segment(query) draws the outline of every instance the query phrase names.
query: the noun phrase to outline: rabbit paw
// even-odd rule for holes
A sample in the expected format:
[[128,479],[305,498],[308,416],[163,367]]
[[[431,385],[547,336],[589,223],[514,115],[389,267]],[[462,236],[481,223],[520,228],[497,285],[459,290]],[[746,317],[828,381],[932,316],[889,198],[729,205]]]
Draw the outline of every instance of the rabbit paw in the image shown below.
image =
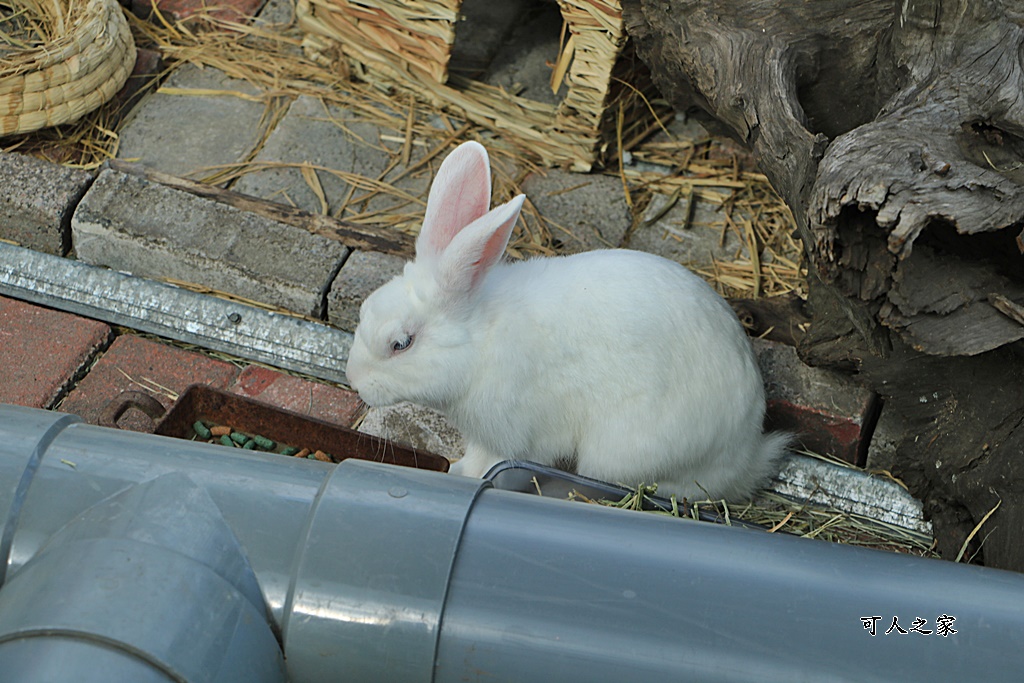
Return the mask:
[[448,473],[463,476],[481,478],[496,464],[506,458],[495,455],[478,443],[468,442],[466,448],[466,452],[463,458],[453,463]]

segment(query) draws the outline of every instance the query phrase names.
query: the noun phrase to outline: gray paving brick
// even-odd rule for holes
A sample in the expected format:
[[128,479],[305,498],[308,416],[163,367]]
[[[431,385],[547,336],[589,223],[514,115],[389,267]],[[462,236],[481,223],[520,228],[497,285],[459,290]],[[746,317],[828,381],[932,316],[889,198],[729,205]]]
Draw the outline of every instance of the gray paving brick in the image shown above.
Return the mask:
[[563,245],[564,254],[619,246],[632,220],[619,177],[601,175],[584,175],[558,170],[549,170],[544,173],[532,174],[522,186],[530,201],[549,224],[553,237]]
[[367,296],[379,287],[401,273],[406,260],[396,256],[373,252],[356,251],[350,255],[332,285],[327,297],[328,320],[334,325],[344,330],[354,331],[358,323],[360,306]]
[[666,195],[656,194],[647,208],[640,224],[630,237],[629,247],[658,254],[694,269],[707,269],[716,261],[733,261],[738,254],[747,254],[748,250],[740,235],[733,230],[725,228],[722,215],[718,213],[717,206],[707,201],[700,201],[699,192],[687,227],[688,201],[686,196],[679,197],[675,204],[657,220],[652,220],[672,199]]
[[[386,130],[370,122],[356,120],[347,110],[333,106],[326,106],[318,99],[303,95],[296,100],[268,138],[255,159],[257,165],[261,162],[308,163],[315,167],[372,178],[380,176],[387,167],[391,156],[381,147],[380,134]],[[295,206],[319,214],[322,208],[320,200],[304,178],[300,168],[268,168],[250,173],[239,179],[231,188],[239,192]],[[316,170],[316,174],[332,215],[348,196],[351,185],[345,179],[326,170]]]
[[[259,91],[244,81],[230,78],[222,71],[185,65],[176,70],[157,91],[147,96],[133,111],[130,119],[121,130],[118,158],[134,160],[146,167],[182,177],[203,177],[211,174],[210,167],[239,162],[251,154],[261,138],[261,122],[265,108],[262,102],[249,99],[260,95]],[[215,90],[218,94],[198,94]]]
[[31,249],[61,256],[66,254],[70,246],[70,220],[75,207],[86,191],[93,178],[92,173],[63,166],[20,154],[0,152],[0,237]]
[[349,251],[338,242],[219,203],[108,169],[101,173],[81,203],[72,221],[75,248],[81,260],[150,278],[172,278],[195,283],[307,315],[319,315],[326,289]]

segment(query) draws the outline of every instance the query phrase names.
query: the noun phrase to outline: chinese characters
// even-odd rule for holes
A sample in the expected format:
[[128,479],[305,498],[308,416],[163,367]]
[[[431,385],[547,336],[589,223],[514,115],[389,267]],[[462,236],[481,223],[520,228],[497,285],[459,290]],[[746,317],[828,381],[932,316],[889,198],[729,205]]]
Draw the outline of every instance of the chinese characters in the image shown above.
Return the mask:
[[[898,616],[893,616],[891,623],[882,635],[889,635],[895,633],[901,635],[916,633],[922,635],[936,635],[947,637],[958,633],[957,629],[953,628],[954,617],[943,613],[935,619],[935,629],[927,629],[928,620],[920,617],[915,617],[908,629],[900,625]],[[878,630],[878,622],[883,618],[880,616],[860,617],[864,629],[869,631],[871,636],[876,636]]]

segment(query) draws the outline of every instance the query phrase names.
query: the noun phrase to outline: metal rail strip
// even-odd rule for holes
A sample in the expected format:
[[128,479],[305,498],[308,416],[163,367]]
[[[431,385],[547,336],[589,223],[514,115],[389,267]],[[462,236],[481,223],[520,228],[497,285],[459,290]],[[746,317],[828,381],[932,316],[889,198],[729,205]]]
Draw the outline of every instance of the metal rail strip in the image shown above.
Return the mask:
[[350,333],[303,319],[191,291],[163,283],[0,242],[0,294],[151,333],[335,382],[345,383],[345,366],[352,339]]

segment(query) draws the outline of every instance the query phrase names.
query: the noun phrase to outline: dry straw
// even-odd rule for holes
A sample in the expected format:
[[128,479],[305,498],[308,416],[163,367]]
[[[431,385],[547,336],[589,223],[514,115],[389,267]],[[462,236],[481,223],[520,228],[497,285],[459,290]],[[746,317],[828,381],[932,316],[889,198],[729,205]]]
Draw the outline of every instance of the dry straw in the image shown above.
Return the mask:
[[[783,533],[807,538],[932,558],[939,558],[934,539],[927,534],[840,510],[791,499],[769,491],[760,491],[751,502],[731,505],[723,500],[693,501],[688,510],[689,516],[695,520],[700,519],[700,512],[709,513],[721,523],[731,526],[737,522],[761,526],[766,533]],[[686,516],[687,509],[678,504],[667,511],[644,506],[644,499],[657,491],[655,487],[639,486],[619,500],[593,500],[572,491],[569,498],[573,500],[678,517]],[[828,457],[806,452],[805,455],[829,461]]]
[[0,137],[76,121],[109,100],[125,83],[135,63],[135,47],[127,21],[117,0],[23,0],[17,3],[0,3]]

